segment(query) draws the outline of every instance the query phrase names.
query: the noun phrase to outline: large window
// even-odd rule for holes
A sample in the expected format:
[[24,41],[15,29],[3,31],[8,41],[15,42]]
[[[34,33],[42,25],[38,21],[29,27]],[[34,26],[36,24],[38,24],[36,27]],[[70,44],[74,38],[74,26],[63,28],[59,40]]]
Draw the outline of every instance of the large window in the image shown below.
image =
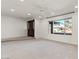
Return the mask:
[[53,21],[50,21],[49,23],[51,27],[51,33],[56,34],[62,34],[71,35],[72,33],[72,18],[71,17],[69,18],[61,19]]

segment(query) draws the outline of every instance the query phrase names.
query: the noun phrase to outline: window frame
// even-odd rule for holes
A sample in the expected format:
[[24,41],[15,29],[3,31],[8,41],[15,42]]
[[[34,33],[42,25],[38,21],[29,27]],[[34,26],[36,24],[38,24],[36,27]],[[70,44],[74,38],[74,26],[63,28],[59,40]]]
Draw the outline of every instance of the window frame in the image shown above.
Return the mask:
[[[51,34],[60,34],[60,35],[72,35],[72,33],[67,33],[65,32],[65,29],[64,29],[64,33],[54,33],[53,29],[54,30],[54,23],[55,21],[64,20],[65,21],[65,20],[72,19],[72,17],[64,18],[63,19],[57,19],[57,20],[49,21],[50,26],[51,25],[51,31],[50,30]],[[64,26],[65,26],[65,23],[64,23]],[[65,28],[65,27],[64,28]]]

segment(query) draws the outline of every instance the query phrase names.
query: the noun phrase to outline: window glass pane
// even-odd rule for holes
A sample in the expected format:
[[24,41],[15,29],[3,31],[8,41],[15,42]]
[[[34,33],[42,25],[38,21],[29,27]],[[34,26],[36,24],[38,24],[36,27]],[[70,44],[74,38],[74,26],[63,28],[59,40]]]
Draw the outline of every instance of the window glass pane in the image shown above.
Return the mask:
[[69,33],[72,34],[72,19],[69,19],[65,20],[65,33]]
[[56,20],[55,22],[54,20],[53,28],[53,32],[56,33],[64,33],[64,26],[65,28],[64,24],[64,20]]

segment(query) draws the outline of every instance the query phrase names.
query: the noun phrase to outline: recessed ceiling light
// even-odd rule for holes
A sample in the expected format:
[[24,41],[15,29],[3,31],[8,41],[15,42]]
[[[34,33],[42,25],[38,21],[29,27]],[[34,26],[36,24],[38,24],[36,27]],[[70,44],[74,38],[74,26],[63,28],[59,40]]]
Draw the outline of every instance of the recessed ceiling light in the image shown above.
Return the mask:
[[42,18],[42,16],[39,16],[39,18]]
[[11,12],[14,12],[16,10],[14,9],[10,9]]
[[19,0],[22,2],[24,2],[24,0]]
[[78,6],[75,6],[75,8],[78,8]]
[[50,14],[55,15],[55,13],[53,12]]
[[31,15],[31,13],[26,14],[29,15]]

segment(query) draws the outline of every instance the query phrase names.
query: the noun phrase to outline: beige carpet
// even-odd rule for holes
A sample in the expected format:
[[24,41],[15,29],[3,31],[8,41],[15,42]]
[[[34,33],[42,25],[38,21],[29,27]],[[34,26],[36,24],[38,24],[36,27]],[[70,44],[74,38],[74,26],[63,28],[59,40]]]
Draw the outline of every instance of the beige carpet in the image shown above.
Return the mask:
[[2,58],[0,59],[77,59],[77,54],[78,50],[77,52],[77,46],[76,46],[65,44],[54,42],[43,40],[23,40],[25,41],[20,41],[6,42],[2,42],[2,48],[1,46],[2,51],[1,55],[2,53]]

